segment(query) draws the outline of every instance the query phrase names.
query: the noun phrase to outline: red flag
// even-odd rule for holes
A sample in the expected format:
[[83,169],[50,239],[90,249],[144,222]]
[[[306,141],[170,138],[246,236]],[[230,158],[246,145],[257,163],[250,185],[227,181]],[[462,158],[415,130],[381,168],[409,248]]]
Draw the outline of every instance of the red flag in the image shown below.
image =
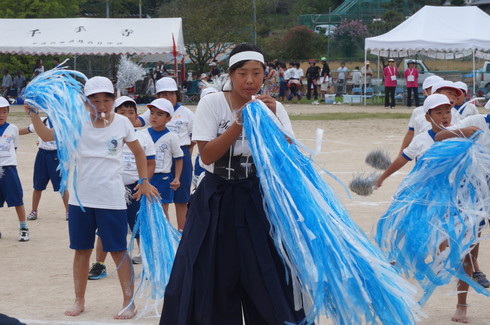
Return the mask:
[[174,65],[174,76],[176,77],[178,76],[178,72],[177,55],[177,50],[175,41],[173,33],[172,34],[173,47]]

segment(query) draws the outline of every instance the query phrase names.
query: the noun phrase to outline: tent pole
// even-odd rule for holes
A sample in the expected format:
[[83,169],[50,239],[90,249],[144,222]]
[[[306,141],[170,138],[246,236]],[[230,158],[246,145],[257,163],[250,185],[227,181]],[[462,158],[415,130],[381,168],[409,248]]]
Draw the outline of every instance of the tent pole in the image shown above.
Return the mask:
[[[364,101],[364,106],[366,106],[366,100],[367,102],[366,95],[366,89],[367,75],[367,71],[365,71],[363,78],[363,83],[364,85],[362,93],[363,93]],[[365,49],[364,62],[364,68],[367,69],[366,65],[367,57],[367,49]]]
[[472,52],[473,56],[473,63],[472,61],[473,67],[472,66],[473,72],[473,96],[471,97],[476,97],[476,76],[475,67],[476,69],[475,62],[475,51],[473,48]]

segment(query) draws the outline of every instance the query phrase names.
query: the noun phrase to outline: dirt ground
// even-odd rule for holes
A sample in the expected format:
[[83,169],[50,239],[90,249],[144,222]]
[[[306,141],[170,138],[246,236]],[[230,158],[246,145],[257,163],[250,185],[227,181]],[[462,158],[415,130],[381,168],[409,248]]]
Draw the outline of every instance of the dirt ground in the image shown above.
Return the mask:
[[[49,188],[43,194],[39,210],[40,216],[38,220],[28,222],[31,238],[29,242],[22,243],[17,241],[18,223],[13,207],[0,209],[0,230],[2,234],[0,241],[0,312],[19,318],[29,324],[157,324],[157,318],[147,318],[119,321],[113,320],[113,315],[121,308],[122,300],[114,264],[109,257],[107,263],[109,277],[96,281],[89,281],[87,290],[85,312],[75,318],[62,315],[64,311],[73,301],[72,265],[73,253],[68,247],[68,230],[61,198]],[[325,129],[322,151],[314,158],[319,165],[336,176],[347,185],[355,172],[371,172],[372,168],[365,164],[364,158],[372,149],[383,148],[394,160],[406,130],[407,119],[361,119],[357,120],[313,121],[292,121],[297,138],[308,146],[314,147],[316,128]],[[401,170],[386,180],[383,186],[370,196],[362,197],[352,194],[350,199],[343,188],[330,178],[324,177],[333,187],[350,214],[351,218],[369,234],[379,218],[387,207],[396,188],[414,165],[410,162]],[[450,319],[456,307],[455,285],[451,284],[438,291],[432,296],[423,310],[429,317],[418,323],[432,325],[453,324]],[[27,214],[30,210],[32,193],[32,166],[37,149],[35,135],[21,136],[18,152],[18,168],[23,186]],[[409,112],[405,107],[387,111],[381,107],[371,107],[335,105],[287,105],[289,115],[325,112]],[[490,324],[490,300],[470,289],[468,313],[472,324]],[[487,243],[482,243],[479,260],[482,270],[490,274],[490,254]],[[28,125],[28,118],[22,114],[13,113],[8,122],[24,127]],[[321,319],[320,325],[332,324],[329,320]],[[21,112],[20,108],[12,108],[12,112]],[[135,268],[137,275],[141,269],[138,264]]]

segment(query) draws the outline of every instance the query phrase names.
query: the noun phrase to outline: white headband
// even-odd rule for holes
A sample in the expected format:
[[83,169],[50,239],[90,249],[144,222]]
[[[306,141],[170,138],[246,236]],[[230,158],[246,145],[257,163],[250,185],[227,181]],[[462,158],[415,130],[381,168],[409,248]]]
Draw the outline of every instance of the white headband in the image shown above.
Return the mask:
[[261,53],[253,51],[243,51],[245,52],[240,52],[230,57],[229,62],[229,67],[231,67],[235,64],[241,61],[249,60],[253,60],[261,62],[263,64],[265,64],[263,55]]

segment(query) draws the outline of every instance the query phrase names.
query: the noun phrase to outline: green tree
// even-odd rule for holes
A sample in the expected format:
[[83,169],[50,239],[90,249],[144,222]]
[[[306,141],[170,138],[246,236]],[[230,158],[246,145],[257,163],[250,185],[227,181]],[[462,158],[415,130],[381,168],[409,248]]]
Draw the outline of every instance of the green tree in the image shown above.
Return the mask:
[[297,26],[289,30],[286,34],[283,41],[283,51],[282,56],[286,58],[292,58],[300,60],[313,58],[317,57],[321,54],[322,44],[322,40],[321,36],[315,33],[310,29],[305,26]]
[[76,16],[79,12],[79,2],[70,0],[19,0],[15,1],[7,0],[0,0],[0,18],[63,18]]

